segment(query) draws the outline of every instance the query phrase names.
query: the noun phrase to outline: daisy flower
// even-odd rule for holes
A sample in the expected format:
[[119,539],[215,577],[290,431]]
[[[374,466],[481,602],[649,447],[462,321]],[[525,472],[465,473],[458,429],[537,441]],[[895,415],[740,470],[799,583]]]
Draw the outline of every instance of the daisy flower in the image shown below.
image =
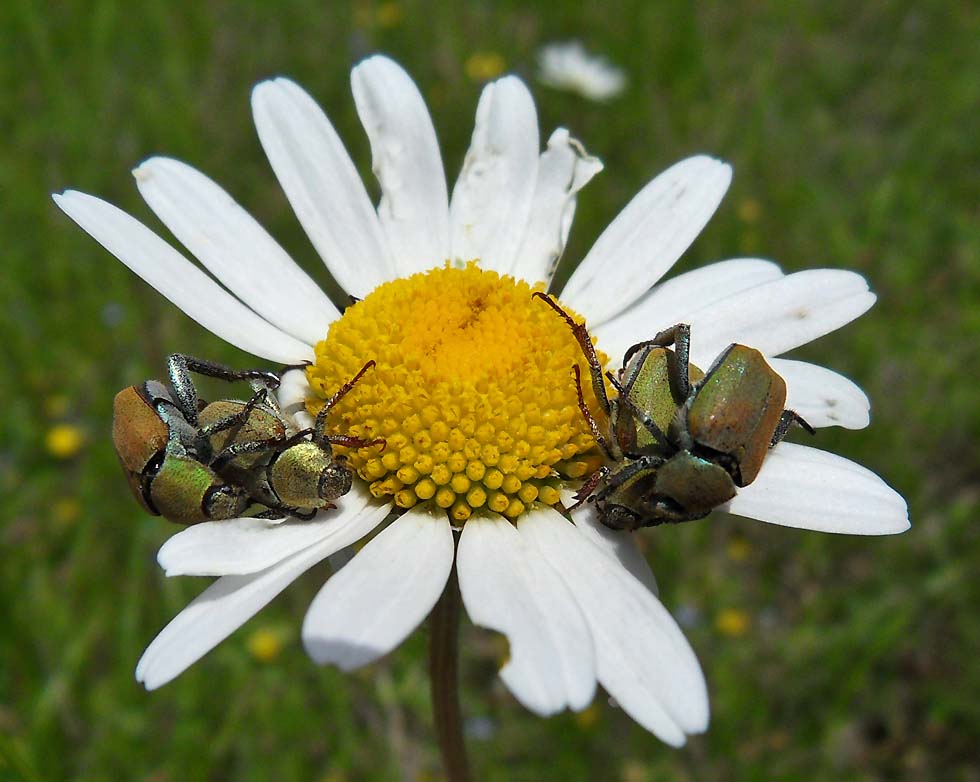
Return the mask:
[[547,86],[576,93],[588,99],[601,102],[616,97],[626,88],[626,78],[625,73],[600,56],[590,55],[579,40],[567,42],[546,44],[538,53],[538,81]]
[[[157,556],[167,574],[219,577],[157,636],[138,663],[137,678],[150,690],[173,679],[261,609],[302,572],[359,541],[369,541],[319,590],[303,623],[303,642],[314,660],[350,670],[377,660],[398,645],[431,612],[456,567],[463,604],[472,622],[507,635],[511,655],[499,674],[516,699],[539,715],[587,707],[599,683],[636,721],[673,746],[707,727],[708,702],[702,670],[679,627],[658,599],[652,573],[629,535],[604,528],[588,504],[567,518],[561,500],[598,466],[595,445],[579,410],[569,368],[585,359],[565,324],[530,294],[547,288],[569,233],[578,191],[602,168],[565,129],[556,129],[541,152],[535,104],[523,82],[509,75],[487,85],[479,99],[472,141],[450,198],[433,123],[416,85],[396,63],[377,55],[353,68],[352,87],[357,110],[369,139],[382,198],[375,207],[327,116],[301,87],[283,77],[257,85],[251,99],[260,141],[296,215],[331,274],[357,302],[341,313],[268,233],[210,178],[176,159],[152,158],[135,169],[137,187],[151,209],[213,278],[136,219],[98,198],[71,190],[54,197],[60,207],[103,246],[201,325],[243,350],[273,362],[311,366],[286,373],[278,394],[301,428],[334,390],[370,358],[377,364],[330,414],[331,429],[388,444],[347,453],[358,477],[351,492],[313,520],[276,523],[254,518],[204,523],[176,533]],[[695,361],[705,364],[729,342],[745,342],[773,357],[836,329],[866,311],[875,300],[862,277],[846,271],[818,270],[785,275],[770,261],[730,259],[660,282],[716,210],[731,180],[730,166],[705,155],[680,161],[646,185],[605,230],[557,297],[563,307],[586,320],[610,368],[627,346],[681,320],[692,324]],[[908,527],[906,503],[871,471],[822,450],[784,443],[773,449],[757,479],[728,504],[727,511],[787,526],[861,534],[892,534]],[[869,401],[853,383],[828,369],[799,361],[772,358],[790,388],[788,404],[817,426],[865,427]]]

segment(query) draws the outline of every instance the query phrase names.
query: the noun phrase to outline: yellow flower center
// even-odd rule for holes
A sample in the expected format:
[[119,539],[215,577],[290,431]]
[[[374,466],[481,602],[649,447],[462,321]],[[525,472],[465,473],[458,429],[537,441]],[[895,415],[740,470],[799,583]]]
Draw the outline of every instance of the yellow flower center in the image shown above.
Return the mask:
[[[377,363],[330,412],[327,431],[365,439],[384,438],[386,445],[346,451],[351,465],[376,497],[391,496],[397,506],[408,509],[420,501],[432,500],[458,522],[465,522],[476,508],[485,508],[514,519],[536,502],[555,505],[564,480],[582,478],[600,465],[594,441],[579,410],[571,367],[578,363],[584,379],[589,377],[584,358],[570,330],[545,303],[531,297],[536,288],[469,263],[463,268],[444,267],[387,283],[347,309],[316,348],[316,363],[306,371],[315,396],[307,401],[308,412],[315,415],[329,396],[371,359]],[[584,400],[594,410],[596,402],[588,382]]]

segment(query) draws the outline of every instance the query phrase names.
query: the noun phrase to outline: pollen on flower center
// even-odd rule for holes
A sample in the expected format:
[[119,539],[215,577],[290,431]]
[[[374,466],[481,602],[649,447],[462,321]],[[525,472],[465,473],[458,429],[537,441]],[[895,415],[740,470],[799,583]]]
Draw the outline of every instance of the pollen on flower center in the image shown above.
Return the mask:
[[[444,267],[381,285],[331,325],[326,339],[316,346],[316,363],[306,371],[315,396],[307,401],[308,412],[315,414],[326,399],[372,358],[376,364],[333,409],[328,420],[328,431],[367,439],[384,438],[387,445],[347,451],[351,465],[376,497],[391,496],[396,505],[405,509],[427,499],[446,509],[454,521],[462,522],[481,507],[514,519],[535,502],[556,505],[563,480],[580,478],[599,466],[595,443],[579,410],[571,368],[576,363],[588,378],[582,353],[568,327],[531,294],[538,288],[478,267],[474,261],[462,268]],[[591,388],[585,388],[587,405],[596,409]]]

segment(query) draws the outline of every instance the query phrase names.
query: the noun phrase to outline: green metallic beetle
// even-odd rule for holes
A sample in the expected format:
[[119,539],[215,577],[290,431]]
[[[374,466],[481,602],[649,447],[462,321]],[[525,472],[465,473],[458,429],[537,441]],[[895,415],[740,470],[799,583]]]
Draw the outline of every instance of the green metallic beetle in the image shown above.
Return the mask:
[[[325,434],[326,413],[374,362],[370,362],[327,403],[313,430],[294,431],[280,411],[272,391],[279,386],[280,376],[261,370],[238,370],[176,353],[167,360],[172,389],[155,380],[119,391],[114,402],[113,442],[136,499],[149,512],[183,524],[239,517],[253,504],[265,505],[266,510],[257,515],[276,519],[288,515],[306,519],[350,490],[352,475],[341,459],[333,459],[330,443],[359,447],[370,444],[354,438]],[[247,401],[222,400],[208,404],[200,400],[190,372],[230,381],[249,381],[255,394]]]
[[172,389],[154,379],[119,391],[114,400],[112,437],[116,452],[134,495],[146,511],[178,523],[191,524],[240,516],[251,503],[246,488],[229,484],[210,466],[211,456],[208,438],[214,431],[233,428],[243,420],[258,401],[258,394],[247,410],[238,411],[238,415],[214,422],[209,429],[199,429],[197,393],[189,377],[189,370],[227,379],[251,379],[277,386],[279,380],[275,375],[258,371],[235,373],[210,363],[174,354],[168,360]]
[[769,450],[782,440],[794,422],[813,434],[813,428],[792,410],[785,410],[786,382],[773,370],[759,351],[736,343],[725,349],[705,374],[689,362],[690,327],[681,323],[629,348],[618,376],[606,374],[619,396],[610,400],[606,392],[602,368],[584,324],[578,324],[551,299],[535,292],[566,320],[580,345],[589,366],[594,393],[610,426],[604,433],[584,402],[578,365],[573,367],[580,408],[608,463],[591,475],[576,496],[577,502],[595,501],[602,522],[613,529],[624,530],[701,518],[734,497],[738,489],[755,481]]
[[260,516],[271,519],[289,516],[304,519],[311,519],[319,509],[333,507],[332,502],[348,492],[352,484],[352,475],[344,457],[332,455],[332,444],[358,448],[386,444],[383,439],[369,440],[326,432],[327,418],[331,410],[376,362],[368,361],[351,380],[344,384],[320,409],[312,429],[293,431],[272,394],[267,395],[233,428],[223,428],[219,423],[240,415],[253,401],[219,400],[204,406],[199,416],[201,427],[209,431],[210,451],[216,455],[213,464],[216,471],[230,483],[244,487],[254,501],[269,508]]

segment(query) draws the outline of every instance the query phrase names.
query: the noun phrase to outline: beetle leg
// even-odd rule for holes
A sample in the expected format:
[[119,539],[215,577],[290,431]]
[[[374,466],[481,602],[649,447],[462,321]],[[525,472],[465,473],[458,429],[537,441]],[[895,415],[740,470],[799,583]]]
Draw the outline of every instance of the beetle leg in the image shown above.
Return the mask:
[[283,505],[276,505],[267,510],[252,517],[257,518],[271,520],[278,520],[289,517],[295,518],[304,521],[312,520],[316,516],[317,510],[307,512],[301,511],[297,508],[293,508]]
[[654,513],[653,519],[648,522],[644,522],[641,526],[657,526],[664,523],[671,523],[675,524],[700,519],[705,517],[711,512],[695,513],[688,513],[678,508],[676,504],[661,498],[654,503],[652,508]]
[[587,501],[603,478],[607,475],[609,471],[607,467],[603,466],[592,473],[579,489],[574,496],[576,502],[566,509],[571,512]]
[[264,389],[259,389],[243,406],[240,411],[210,424],[200,429],[200,434],[205,437],[215,433],[229,429],[237,425],[245,423],[252,411],[260,402],[267,401],[267,391]]
[[254,518],[268,520],[280,520],[286,517],[287,514],[279,510],[270,509],[256,514],[252,517]]
[[674,350],[668,354],[668,376],[672,393],[675,399],[680,403],[687,399],[690,393],[689,365],[690,345],[690,328],[688,324],[680,323],[660,332],[654,337],[631,346],[624,355],[623,363],[624,367],[636,352],[647,347],[655,347],[668,348],[674,345]]
[[270,371],[253,369],[241,370],[236,370],[221,364],[207,360],[197,358],[184,354],[173,354],[170,359],[178,358],[183,361],[185,367],[189,370],[198,374],[231,382],[254,380],[258,381],[270,389],[276,389],[280,383],[280,376]]
[[211,465],[217,470],[226,462],[240,455],[252,453],[259,453],[265,451],[283,451],[302,440],[311,433],[311,429],[305,429],[287,438],[279,437],[238,443],[234,443],[221,451],[212,461]]
[[297,508],[292,508],[286,509],[283,505],[283,509],[288,511],[288,515],[303,521],[311,521],[316,515],[318,510],[306,511],[301,511]]
[[794,411],[790,410],[784,410],[780,418],[771,440],[770,449],[784,439],[792,425],[795,423],[812,435],[816,434],[815,429],[804,419]]
[[602,367],[599,361],[585,325],[576,323],[556,302],[544,293],[537,291],[532,294],[532,298],[539,298],[544,301],[563,318],[570,328],[579,344],[589,366],[592,383],[595,395],[606,414],[610,415],[610,405],[603,380]]
[[618,470],[607,474],[606,485],[594,495],[597,500],[602,500],[613,490],[638,473],[645,471],[663,464],[665,460],[659,456],[646,455]]
[[317,414],[313,434],[313,443],[322,444],[325,440],[326,418],[330,411],[353,387],[360,378],[365,374],[367,370],[375,366],[375,360],[369,360],[355,375],[353,378],[343,385],[335,392],[331,398],[326,401],[321,409]]
[[197,391],[190,374],[187,357],[181,354],[173,354],[168,357],[168,371],[177,407],[188,422],[196,427],[198,422],[199,403]]
[[294,364],[287,364],[282,366],[278,374],[279,378],[280,378],[289,371],[294,370],[304,370],[313,364],[313,362],[308,360]]

